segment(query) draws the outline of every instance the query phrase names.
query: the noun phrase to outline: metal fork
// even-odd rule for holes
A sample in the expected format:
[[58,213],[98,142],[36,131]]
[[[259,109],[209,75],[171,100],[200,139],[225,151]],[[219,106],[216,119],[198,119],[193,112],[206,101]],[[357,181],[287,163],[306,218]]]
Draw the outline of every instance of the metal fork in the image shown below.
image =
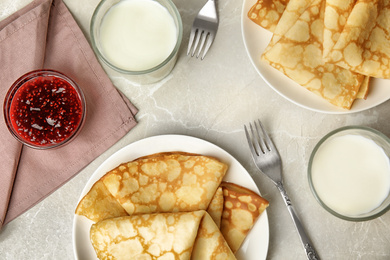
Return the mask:
[[[216,4],[214,0],[208,0],[207,2],[199,12],[196,17],[193,23],[190,35],[189,43],[187,53],[188,56],[192,50],[191,56],[193,57],[198,48],[198,52],[196,56],[198,58],[202,51],[203,47],[204,49],[201,59],[203,60],[210,47],[214,40],[218,27],[219,22],[216,8]],[[197,47],[200,42],[199,48]]]
[[265,130],[259,119],[258,122],[255,121],[253,126],[249,123],[250,133],[246,126],[244,126],[246,136],[251,152],[254,161],[258,169],[271,179],[280,192],[296,227],[305,251],[307,259],[314,260],[320,259],[315,250],[310,240],[306,234],[303,227],[283,186],[282,171],[282,164],[280,155],[274,144]]

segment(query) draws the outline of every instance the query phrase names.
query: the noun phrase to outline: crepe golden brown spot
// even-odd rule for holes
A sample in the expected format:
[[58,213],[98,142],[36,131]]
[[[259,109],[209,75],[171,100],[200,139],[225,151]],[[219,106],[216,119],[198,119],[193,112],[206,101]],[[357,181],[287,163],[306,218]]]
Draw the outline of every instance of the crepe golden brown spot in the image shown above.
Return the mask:
[[258,0],[250,9],[248,13],[248,17],[254,22],[264,28],[272,32],[273,32],[277,25],[289,0]]
[[220,232],[211,218],[205,211],[201,211],[174,213],[146,214],[115,218],[104,220],[92,225],[90,233],[91,242],[99,259],[198,259],[235,259],[234,256]]
[[381,78],[390,78],[390,68],[389,64],[390,60],[390,1],[378,0],[373,1],[367,0],[357,0],[350,13],[340,36],[327,57],[329,61],[349,70],[369,76]]
[[83,215],[95,222],[108,218],[124,216],[128,215],[126,211],[123,208],[109,192],[101,180],[99,180],[93,185],[91,189],[88,193],[79,203],[76,209],[75,213],[79,215]]
[[231,249],[234,253],[238,250],[246,237],[258,218],[264,211],[269,206],[269,202],[254,192],[250,190],[235,184],[226,182],[222,182],[221,187],[223,188],[224,202],[224,206],[221,223],[221,231]]
[[281,72],[305,88],[327,100],[332,104],[345,109],[350,109],[356,97],[364,78],[364,76],[324,61],[322,54],[322,47],[323,41],[325,1],[319,0],[314,0],[311,4],[301,15],[292,27],[277,41],[271,41],[262,56],[262,59]]
[[216,224],[219,229],[220,225],[223,209],[224,200],[223,195],[222,187],[219,187],[215,193],[207,209],[207,211]]

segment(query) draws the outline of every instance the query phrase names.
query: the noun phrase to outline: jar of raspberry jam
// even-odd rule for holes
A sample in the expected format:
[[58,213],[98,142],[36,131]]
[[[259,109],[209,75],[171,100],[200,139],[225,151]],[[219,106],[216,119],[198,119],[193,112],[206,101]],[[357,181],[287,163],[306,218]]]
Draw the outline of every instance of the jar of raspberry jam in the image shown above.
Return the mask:
[[38,149],[44,149],[58,147],[67,143],[75,137],[82,127],[85,118],[86,110],[85,98],[79,86],[71,79],[62,73],[52,70],[39,70],[30,72],[22,76],[11,86],[5,98],[4,105],[4,116],[8,128],[14,137],[22,143],[30,147]]

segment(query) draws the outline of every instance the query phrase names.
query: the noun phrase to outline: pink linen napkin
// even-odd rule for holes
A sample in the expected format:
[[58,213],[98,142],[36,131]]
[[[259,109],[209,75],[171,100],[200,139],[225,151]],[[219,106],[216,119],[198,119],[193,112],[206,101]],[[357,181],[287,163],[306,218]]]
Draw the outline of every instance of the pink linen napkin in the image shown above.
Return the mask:
[[15,140],[6,127],[3,113],[1,113],[0,126],[0,228],[42,200],[70,179],[94,159],[101,154],[131,130],[136,124],[135,116],[137,109],[114,87],[98,61],[85,37],[62,0],[37,0],[0,22],[0,99],[1,105],[8,90],[14,81],[22,75],[32,70],[44,68],[57,70],[72,78],[82,89],[85,95],[87,104],[87,114],[85,123],[82,130],[75,140],[61,148],[50,150],[36,150],[22,145]]

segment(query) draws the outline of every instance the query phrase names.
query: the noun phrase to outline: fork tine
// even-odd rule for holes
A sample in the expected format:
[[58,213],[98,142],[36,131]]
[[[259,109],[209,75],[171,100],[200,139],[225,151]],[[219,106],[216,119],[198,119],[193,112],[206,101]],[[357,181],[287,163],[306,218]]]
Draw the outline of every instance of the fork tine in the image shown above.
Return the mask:
[[203,60],[209,49],[214,40],[215,34],[215,33],[210,32],[207,39],[206,46],[205,46],[203,54],[201,58]]
[[219,22],[215,0],[207,0],[207,1],[198,13],[195,18],[193,22],[187,51],[187,55],[191,54],[192,58],[195,54],[197,52],[196,58],[202,57],[200,58],[203,60],[213,42],[218,28]]
[[245,132],[248,144],[251,151],[252,156],[256,154],[257,154],[257,152],[254,147],[253,138],[252,139],[249,133],[246,125],[244,125]]
[[273,142],[270,138],[268,134],[265,130],[263,125],[260,120],[258,120],[258,124],[260,125],[261,130],[264,137],[263,140],[262,140],[265,145],[269,151],[274,150],[276,151],[277,150]]
[[203,31],[200,39],[200,44],[197,55],[196,56],[197,59],[200,55],[200,53],[201,53],[205,42],[209,35],[209,32]]
[[199,43],[199,41],[201,37],[204,32],[199,30],[200,29],[195,30],[197,31],[196,34],[193,46],[193,49],[191,55],[193,57],[195,53]]
[[192,29],[190,35],[190,36],[187,52],[187,54],[188,56],[192,48],[193,42],[194,44],[194,40],[196,33],[197,29],[193,28]]
[[[268,145],[265,143],[264,139],[265,138],[267,137],[267,135],[259,119],[257,124],[255,120],[254,124],[256,129],[257,137],[259,141],[262,148],[262,152],[265,152],[270,150]],[[265,137],[263,138],[262,136],[264,136]],[[260,125],[260,130],[259,128]]]
[[261,138],[258,131],[257,130],[256,124],[254,123],[255,124],[255,128],[252,127],[252,124],[250,124],[251,134],[252,132],[253,141],[255,148],[255,149],[257,152],[256,154],[258,155],[263,154],[265,150],[264,149],[264,143]]

